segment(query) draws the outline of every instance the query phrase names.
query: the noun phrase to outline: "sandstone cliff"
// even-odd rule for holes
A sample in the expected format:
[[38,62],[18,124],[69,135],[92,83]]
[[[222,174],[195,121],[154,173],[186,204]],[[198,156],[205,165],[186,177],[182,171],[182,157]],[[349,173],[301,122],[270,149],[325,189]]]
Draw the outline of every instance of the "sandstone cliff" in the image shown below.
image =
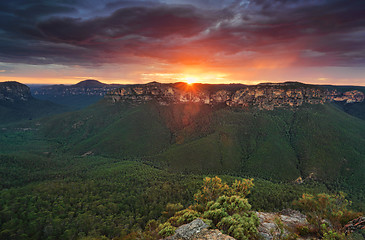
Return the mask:
[[22,101],[26,101],[32,98],[29,87],[23,84],[16,82],[12,82],[8,81],[10,82],[1,82],[0,85],[0,101],[5,102],[14,103],[12,102]]
[[254,106],[263,109],[272,110],[277,107],[282,107],[289,106],[294,107],[299,106],[305,103],[314,104],[322,104],[326,102],[337,101],[346,101],[347,103],[362,102],[364,99],[364,93],[356,90],[343,92],[323,87],[292,82],[273,84],[261,84],[252,86],[246,85],[220,85],[198,84],[189,85],[185,83],[162,84],[155,82],[146,84],[126,86],[109,92],[104,98],[113,102],[129,102],[137,104],[151,101],[155,101],[162,105],[182,103],[198,103],[212,105],[225,105],[235,107],[247,107]]

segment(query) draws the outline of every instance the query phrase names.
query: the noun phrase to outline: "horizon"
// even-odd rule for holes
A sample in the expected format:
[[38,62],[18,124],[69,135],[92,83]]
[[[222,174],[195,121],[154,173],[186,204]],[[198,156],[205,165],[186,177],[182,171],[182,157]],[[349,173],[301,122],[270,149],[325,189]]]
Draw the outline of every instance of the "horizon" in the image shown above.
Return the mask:
[[119,0],[91,1],[81,0],[71,1],[61,0],[56,2],[16,0],[17,2],[0,2],[0,16],[3,20],[0,26],[0,81],[16,81],[26,84],[73,84],[89,78],[110,84],[141,84],[153,81],[164,82],[197,82],[215,84],[241,83],[249,85],[270,82],[280,82],[295,81],[308,84],[365,86],[365,44],[363,40],[365,31],[365,2],[338,0],[301,1],[297,0],[289,2],[280,0],[212,0],[208,1],[176,0],[141,0],[133,1]]
[[89,81],[97,81],[97,82],[109,85],[143,85],[151,83],[167,84],[184,83],[190,85],[200,84],[203,85],[232,85],[236,84],[237,85],[256,86],[262,84],[279,84],[298,83],[307,85],[322,86],[327,86],[348,87],[365,87],[365,85],[352,85],[330,84],[311,84],[297,81],[269,82],[262,82],[254,84],[247,84],[238,82],[232,83],[211,83],[205,82],[207,83],[196,82],[192,83],[184,82],[162,82],[154,81],[142,83],[106,83],[102,81],[100,81],[96,79],[86,79],[75,83],[68,84],[64,84],[60,83],[61,84],[45,83],[23,83],[16,81],[1,81],[0,83],[11,82],[17,82],[23,84],[27,86],[51,86],[56,85],[73,86],[82,82]]

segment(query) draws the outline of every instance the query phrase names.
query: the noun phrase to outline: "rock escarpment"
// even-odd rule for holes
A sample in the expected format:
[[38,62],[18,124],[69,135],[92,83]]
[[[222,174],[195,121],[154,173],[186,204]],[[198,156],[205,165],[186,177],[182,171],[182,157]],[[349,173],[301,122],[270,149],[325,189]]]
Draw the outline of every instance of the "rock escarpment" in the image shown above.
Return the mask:
[[31,94],[30,89],[29,87],[23,84],[16,82],[12,82],[8,81],[10,82],[1,82],[0,85],[0,101],[3,102],[13,103],[16,102],[22,102],[27,101],[32,98]]
[[344,92],[340,92],[334,89],[330,89],[323,87],[292,82],[273,84],[261,84],[252,86],[246,85],[220,85],[198,84],[189,85],[185,83],[162,84],[155,82],[146,84],[126,86],[109,92],[104,98],[113,102],[129,102],[137,104],[151,101],[155,101],[162,105],[182,103],[198,103],[212,105],[218,105],[220,104],[235,107],[249,107],[253,106],[262,109],[273,110],[273,108],[290,106],[293,107],[299,106],[305,103],[314,104],[322,104],[326,102],[337,101],[346,101],[347,103],[362,102],[364,99],[364,93],[356,90]]

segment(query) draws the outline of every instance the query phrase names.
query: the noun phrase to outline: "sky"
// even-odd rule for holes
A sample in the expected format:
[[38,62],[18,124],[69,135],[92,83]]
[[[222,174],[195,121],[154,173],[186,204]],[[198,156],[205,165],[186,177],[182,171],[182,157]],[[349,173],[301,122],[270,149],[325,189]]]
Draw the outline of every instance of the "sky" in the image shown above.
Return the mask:
[[365,85],[365,1],[360,0],[107,0],[13,0],[0,2],[0,81],[17,81],[28,84],[73,84],[85,79],[96,79],[106,83],[144,83],[153,81],[166,82],[182,81],[212,83],[235,83],[254,84],[265,82],[301,81],[305,83],[347,85]]

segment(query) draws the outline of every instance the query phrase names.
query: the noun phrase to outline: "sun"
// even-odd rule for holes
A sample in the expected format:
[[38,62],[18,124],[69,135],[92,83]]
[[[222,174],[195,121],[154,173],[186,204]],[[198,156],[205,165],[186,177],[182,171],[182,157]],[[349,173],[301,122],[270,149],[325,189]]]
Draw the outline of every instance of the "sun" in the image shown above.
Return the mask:
[[184,79],[185,82],[190,85],[194,83],[197,83],[199,80],[199,78],[195,76],[185,76]]

